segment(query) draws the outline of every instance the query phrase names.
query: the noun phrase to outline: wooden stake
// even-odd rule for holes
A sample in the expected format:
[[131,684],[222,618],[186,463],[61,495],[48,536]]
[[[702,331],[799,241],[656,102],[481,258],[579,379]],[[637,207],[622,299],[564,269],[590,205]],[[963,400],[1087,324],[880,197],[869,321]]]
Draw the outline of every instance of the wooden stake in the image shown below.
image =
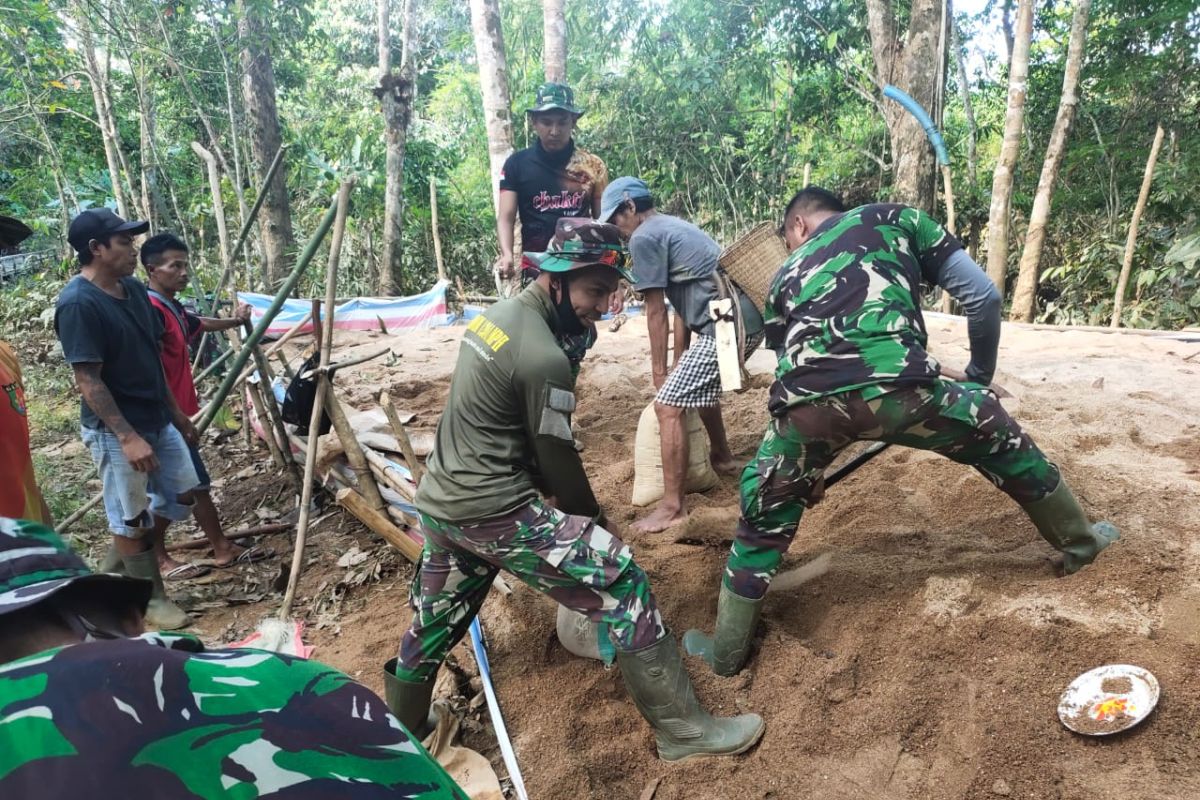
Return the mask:
[[438,222],[438,216],[437,195],[435,178],[431,175],[429,179],[432,232],[438,277],[439,281],[447,280],[442,253]]
[[811,162],[806,162],[803,170],[802,187],[806,187],[810,185],[811,171]]
[[[284,620],[289,618],[300,576],[303,569],[303,558],[312,501],[313,483],[318,448],[316,444],[326,393],[318,391],[316,395],[310,419],[308,445],[305,451],[305,467],[302,479],[300,506],[300,513],[287,587],[278,617]],[[344,230],[349,204],[349,197],[355,181],[351,179],[342,183],[337,196],[335,218],[335,235],[332,241],[327,276],[327,285],[335,283],[341,238],[336,231]],[[315,335],[319,337],[322,323],[318,307],[314,304],[313,322]],[[327,347],[321,349],[321,363],[327,365],[330,351]],[[332,306],[325,324],[332,328]],[[327,296],[333,296],[333,288],[327,288]]]
[[390,396],[386,391],[381,391],[378,399],[400,447],[408,468],[412,472],[414,484],[419,485],[425,470],[416,455],[410,439]]
[[1151,150],[1146,165],[1137,203],[1132,216],[1128,233],[1122,266],[1115,293],[1113,314],[1109,325],[1113,328],[1120,328],[1120,319],[1133,261],[1139,224],[1147,203],[1152,183],[1155,166],[1164,136],[1164,129],[1160,123],[1157,127]]
[[414,541],[398,528],[383,514],[372,508],[366,500],[352,488],[344,488],[337,493],[336,497],[338,504],[345,508],[365,525],[398,550],[412,563],[417,563],[421,560],[422,547]]
[[374,474],[379,477],[392,489],[402,496],[409,502],[413,502],[415,493],[413,484],[404,479],[400,472],[387,458],[370,448],[365,448],[364,453]]

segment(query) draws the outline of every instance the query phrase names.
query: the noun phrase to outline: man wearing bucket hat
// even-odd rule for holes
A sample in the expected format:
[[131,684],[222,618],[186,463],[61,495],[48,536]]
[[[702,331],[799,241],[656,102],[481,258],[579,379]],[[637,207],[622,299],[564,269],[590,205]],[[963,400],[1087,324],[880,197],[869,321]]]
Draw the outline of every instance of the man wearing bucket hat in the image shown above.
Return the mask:
[[105,207],[82,211],[72,222],[67,235],[78,256],[80,271],[61,291],[55,308],[55,330],[81,396],[81,435],[92,454],[103,483],[105,511],[113,538],[107,563],[111,569],[121,564],[129,575],[153,581],[154,589],[146,617],[158,629],[177,629],[189,624],[189,616],[167,596],[151,541],[163,535],[170,522],[189,518],[193,501],[190,492],[198,482],[187,445],[198,440],[194,426],[170,393],[158,353],[164,325],[150,303],[145,286],[133,277],[138,257],[132,236],[148,231],[148,222],[124,220]]
[[[502,277],[509,278],[514,270],[514,226],[519,216],[523,249],[527,254],[545,251],[554,235],[556,222],[563,217],[593,218],[608,180],[607,168],[600,158],[576,145],[573,135],[577,121],[585,111],[576,105],[571,87],[561,83],[546,83],[539,87],[534,104],[526,111],[537,138],[532,146],[512,154],[503,165],[500,179],[499,210],[497,221],[500,254],[496,267]],[[522,268],[530,279],[537,273],[536,266],[527,262]]]
[[[791,252],[773,281],[766,303],[766,338],[780,358],[767,404],[772,417],[756,457],[746,466],[741,479],[741,515],[720,588],[714,636],[690,630],[684,637],[689,652],[702,655],[720,675],[733,675],[744,664],[768,586],[797,530],[804,508],[821,499],[824,472],[841,450],[855,441],[876,440],[931,451],[975,468],[1019,504],[1051,546],[1062,553],[1064,573],[1072,573],[1091,563],[1119,534],[1107,521],[1091,524],[1058,470],[1002,406],[990,384],[995,370],[1000,330],[1000,296],[952,234],[921,210],[895,204],[873,204],[846,210],[835,194],[809,186],[794,195],[784,215],[783,232]],[[919,303],[922,282],[941,286],[962,303],[967,316],[971,358],[964,375],[944,368],[926,351],[927,334]]]
[[0,518],[0,797],[51,800],[80,797],[207,798],[297,796],[323,798],[399,797],[426,800],[466,800],[451,778],[388,713],[379,698],[344,674],[316,662],[255,649],[207,649],[194,637],[172,634],[142,634],[142,618],[153,587],[147,580],[92,573],[55,532],[33,522]]
[[469,324],[462,341],[448,399],[416,499],[425,540],[421,564],[411,592],[412,622],[401,642],[399,657],[384,665],[388,706],[407,727],[419,732],[426,722],[437,671],[450,649],[463,638],[501,568],[591,621],[601,650],[614,648],[627,689],[655,732],[659,755],[666,760],[741,753],[762,735],[763,723],[756,715],[714,719],[699,707],[674,638],[664,627],[646,575],[634,561],[629,547],[609,531],[572,441],[570,419],[576,405],[568,359],[557,344],[558,337],[600,317],[625,273],[626,255],[616,228],[589,220],[562,219],[547,252],[532,256],[542,272],[520,295],[496,304]]
[[[520,218],[523,256],[520,266],[522,286],[537,277],[539,267],[527,254],[543,252],[548,248],[559,218],[593,218],[608,180],[608,170],[600,158],[578,146],[572,136],[584,109],[576,105],[572,89],[565,84],[550,82],[539,87],[534,103],[526,112],[537,139],[532,146],[511,155],[503,165],[500,178],[497,223],[500,252],[495,268],[502,278],[509,279],[514,271],[514,224]],[[594,324],[589,322],[579,333],[560,337],[560,346],[570,359],[573,375],[577,377],[585,352],[594,345],[597,335]],[[620,309],[620,293],[614,293],[613,311]]]
[[[684,497],[689,445],[685,430],[685,411],[696,408],[709,436],[711,464],[720,472],[733,473],[737,466],[728,444],[720,406],[721,383],[719,375],[714,323],[708,305],[727,292],[735,296],[735,315],[744,332],[742,359],[757,347],[762,337],[763,318],[751,299],[724,276],[718,265],[722,248],[696,225],[677,217],[657,212],[647,184],[639,178],[626,176],[615,179],[603,192],[599,220],[614,223],[628,243],[636,290],[644,295],[654,385],[657,392],[653,406],[659,423],[663,470],[664,495],[654,512],[633,525],[643,532],[658,532],[687,519]],[[671,370],[667,368],[668,331],[667,300],[696,338]]]

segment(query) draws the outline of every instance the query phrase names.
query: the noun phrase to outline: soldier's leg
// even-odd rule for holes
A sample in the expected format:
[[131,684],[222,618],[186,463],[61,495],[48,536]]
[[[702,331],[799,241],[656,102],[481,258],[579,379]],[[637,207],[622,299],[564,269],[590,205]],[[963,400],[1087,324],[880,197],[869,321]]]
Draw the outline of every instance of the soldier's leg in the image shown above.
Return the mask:
[[886,432],[881,438],[903,445],[935,451],[951,459],[972,466],[1023,507],[1048,542],[1064,554],[1064,568],[1069,574],[1091,562],[1102,549],[1120,536],[1115,527],[1106,522],[1090,524],[1058,470],[1002,406],[995,394],[975,385],[939,381],[926,388],[901,390],[878,398],[870,403]]
[[791,409],[786,417],[773,418],[755,457],[743,471],[741,481],[741,514],[719,592],[715,630],[711,637],[695,629],[685,633],[684,644],[690,653],[703,656],[718,675],[734,675],[745,663],[768,586],[795,534],[805,508],[826,469],[840,450],[856,438],[873,433],[859,394],[849,393]]
[[413,613],[409,629],[402,638],[399,657],[384,664],[385,698],[391,712],[420,739],[430,727],[428,716],[437,670],[451,649],[462,639],[486,597],[498,569],[470,553],[458,550],[447,542],[443,534],[452,526],[422,515],[422,530],[426,538],[420,567],[414,579],[409,598]]
[[859,394],[852,392],[826,398],[791,409],[786,416],[773,418],[755,456],[743,470],[740,483],[741,515],[724,573],[723,586],[742,598],[759,599],[765,595],[770,582],[794,536],[803,513],[826,469],[844,447],[859,438],[871,438],[875,432],[873,422]]
[[640,712],[654,729],[659,757],[671,761],[694,757],[735,755],[751,748],[766,728],[760,716],[749,714],[720,719],[707,714],[697,700],[674,638],[665,630],[646,574],[633,560],[628,545],[587,518],[565,515],[538,502],[530,503],[510,524],[516,532],[484,557],[497,560],[522,581],[610,631],[624,681]]

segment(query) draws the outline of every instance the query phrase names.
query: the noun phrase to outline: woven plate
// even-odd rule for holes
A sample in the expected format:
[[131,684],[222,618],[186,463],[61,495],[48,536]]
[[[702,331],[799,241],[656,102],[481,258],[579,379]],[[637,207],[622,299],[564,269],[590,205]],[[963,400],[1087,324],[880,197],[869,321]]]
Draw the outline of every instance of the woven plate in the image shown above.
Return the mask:
[[774,225],[764,221],[738,239],[721,254],[719,263],[732,280],[738,284],[752,299],[759,310],[764,308],[767,294],[774,277],[787,258],[788,252]]

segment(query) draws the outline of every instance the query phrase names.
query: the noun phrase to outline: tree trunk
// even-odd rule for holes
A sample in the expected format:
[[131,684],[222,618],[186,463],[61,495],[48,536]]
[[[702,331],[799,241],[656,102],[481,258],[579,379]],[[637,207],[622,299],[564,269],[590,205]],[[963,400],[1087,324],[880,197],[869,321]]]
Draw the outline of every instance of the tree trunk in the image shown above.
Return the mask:
[[85,67],[92,90],[93,99],[104,148],[106,160],[110,175],[114,200],[117,205],[117,213],[124,218],[130,217],[130,206],[124,189],[120,159],[118,153],[119,144],[116,129],[105,94],[104,76],[96,56],[93,35],[90,25],[88,11],[77,2],[73,6],[73,11],[78,30],[84,58]]
[[1013,4],[1013,0],[1003,0],[1002,13],[1002,27],[1007,55],[1007,66],[1010,71],[1015,48],[1015,37],[1011,19]]
[[1119,328],[1127,286],[1131,271],[1134,255],[1139,224],[1147,203],[1156,163],[1164,136],[1164,128],[1159,123],[1146,165],[1139,195],[1130,223],[1121,271],[1119,277],[1114,300],[1114,308],[1110,327]]
[[[238,29],[244,78],[243,88],[244,104],[249,123],[251,148],[257,165],[260,181],[265,178],[269,167],[281,145],[281,136],[276,106],[275,85],[266,27],[250,3],[242,3]],[[286,164],[282,164],[265,190],[266,196],[260,217],[262,242],[265,258],[264,283],[272,292],[282,277],[290,273],[295,249],[295,243],[286,184]]]
[[1010,199],[1013,180],[1013,169],[1018,159],[1025,101],[1027,92],[1028,54],[1032,30],[1033,0],[1019,0],[1014,46],[1009,76],[1008,101],[1002,145],[994,172],[989,217],[987,273],[1004,297],[1008,249]]
[[955,55],[960,93],[967,125],[967,166],[969,182],[973,190],[977,185],[977,153],[976,149],[977,127],[974,115],[964,57],[957,24],[952,17],[950,24],[951,42]]
[[513,135],[510,111],[507,62],[497,0],[470,0],[473,36],[479,68],[488,145],[494,207],[498,209],[499,178],[504,162],[513,151]]
[[[908,29],[903,42],[899,38],[891,0],[867,0],[868,24],[877,81],[881,86],[893,83],[926,109],[932,109],[936,98],[937,76],[940,69],[938,43],[941,16],[939,0],[913,0]],[[930,211],[933,207],[936,176],[934,153],[920,122],[897,103],[884,103],[883,110],[889,133],[893,164],[892,200]]]
[[564,0],[543,0],[544,36],[543,58],[546,82],[567,83],[567,58],[566,25],[564,10]]
[[1039,280],[1040,262],[1054,189],[1079,100],[1078,87],[1089,18],[1091,0],[1078,0],[1074,14],[1064,72],[1063,89],[1032,208],[1011,309],[1010,320],[1031,323],[1034,317],[1036,292]]
[[[403,202],[404,177],[403,172],[407,127],[411,118],[412,100],[412,81],[407,73],[412,63],[402,63],[400,71],[391,70],[390,4],[389,0],[377,0],[378,38],[379,84],[373,92],[380,102],[385,125],[386,159],[385,173],[386,177],[383,231],[383,253],[377,292],[382,296],[402,295],[404,286],[402,263]],[[412,35],[413,0],[399,0],[403,5],[402,38],[407,41]],[[408,62],[412,62],[411,45],[402,49],[409,52]]]

